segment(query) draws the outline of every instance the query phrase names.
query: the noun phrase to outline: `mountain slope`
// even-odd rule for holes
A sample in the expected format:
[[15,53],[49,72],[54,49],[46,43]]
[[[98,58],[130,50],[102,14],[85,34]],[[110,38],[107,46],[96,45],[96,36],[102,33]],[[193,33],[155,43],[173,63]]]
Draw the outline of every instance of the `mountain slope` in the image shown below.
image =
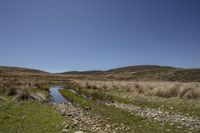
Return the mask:
[[0,75],[12,75],[27,74],[48,74],[48,72],[43,71],[39,70],[26,68],[14,67],[4,66],[0,66]]
[[117,68],[105,71],[86,71],[82,72],[76,71],[66,72],[58,74],[52,74],[44,71],[26,68],[14,67],[0,66],[0,74],[1,76],[20,75],[26,76],[37,75],[42,76],[42,75],[46,76],[50,76],[55,78],[68,79],[80,79],[101,80],[125,80],[146,81],[181,81],[200,82],[200,69],[193,69],[177,68],[165,66],[147,65],[141,65],[139,66],[131,66],[119,68]]
[[78,78],[96,79],[115,80],[153,80],[172,81],[200,81],[200,69],[192,69],[177,68],[165,66],[149,65],[142,65],[138,66],[131,66],[113,69],[105,71],[96,71],[82,72],[78,72],[72,73],[74,72],[66,72],[61,74],[63,74],[67,76]]

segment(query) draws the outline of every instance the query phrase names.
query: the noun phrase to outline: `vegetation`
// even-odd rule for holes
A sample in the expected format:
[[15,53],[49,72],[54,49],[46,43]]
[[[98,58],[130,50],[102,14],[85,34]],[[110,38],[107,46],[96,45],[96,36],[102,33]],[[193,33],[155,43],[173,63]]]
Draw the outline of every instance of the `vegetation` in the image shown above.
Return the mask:
[[15,103],[17,102],[12,102],[9,97],[5,98],[4,96],[4,99],[8,99],[6,101],[0,99],[0,132],[5,133],[11,132],[30,133],[42,132],[55,133],[60,133],[62,130],[62,124],[65,120],[59,113],[52,109],[49,105],[40,103],[35,101],[30,101]]
[[86,95],[88,97],[93,97],[91,98],[95,100],[110,101],[110,102],[114,101],[127,104],[132,104],[141,107],[145,107],[149,108],[160,109],[165,110],[172,113],[175,112],[180,113],[184,115],[186,114],[188,115],[200,117],[200,101],[198,100],[192,100],[176,98],[154,97],[150,96],[132,95],[134,96],[130,97],[130,92],[127,93],[126,90],[124,93],[123,91],[119,93],[120,92],[112,91],[102,91],[102,90],[98,88],[98,89],[90,87],[82,87],[72,83],[67,85],[71,87],[71,88],[75,88],[79,92],[82,94]]
[[195,116],[200,117],[200,84],[199,69],[184,69],[168,67],[152,66],[136,66],[134,67],[128,67],[104,71],[73,72],[62,74],[53,74],[37,70],[23,68],[9,67],[0,67],[0,132],[61,132],[62,128],[62,121],[66,120],[46,103],[49,99],[49,87],[52,85],[62,85],[77,89],[79,93],[84,95],[93,99],[93,100],[86,99],[67,90],[61,90],[61,93],[75,104],[78,104],[83,107],[88,107],[92,108],[92,113],[101,115],[106,119],[111,118],[108,124],[121,123],[129,126],[134,132],[164,132],[168,131],[175,132],[182,132],[187,131],[183,128],[178,128],[167,123],[163,124],[163,125],[146,118],[142,118],[122,109],[117,108],[113,106],[107,106],[96,101],[100,100],[108,102],[116,101],[120,103],[131,104],[141,107],[165,110],[171,113],[177,112],[191,117]]
[[142,65],[140,66],[133,66],[118,68],[105,71],[96,71],[76,72],[69,72],[61,73],[64,75],[71,78],[77,79],[81,79],[100,80],[126,80],[145,81],[168,81],[195,82],[193,81],[199,82],[200,80],[200,69],[190,69],[178,68],[161,66],[151,65]]
[[63,90],[60,90],[61,94],[72,101],[74,103],[78,104],[83,107],[89,107],[93,109],[91,110],[95,113],[99,114],[105,118],[103,119],[110,118],[111,118],[111,123],[117,123],[115,122],[122,123],[123,123],[127,125],[131,128],[131,131],[142,132],[153,132],[151,133],[160,132],[166,132],[167,129],[169,129],[174,132],[184,132],[184,130],[182,129],[177,129],[173,127],[168,124],[167,123],[163,125],[159,125],[159,123],[151,121],[147,119],[136,116],[127,111],[113,107],[114,106],[109,107],[103,104],[97,103],[95,101],[87,100],[65,89],[61,89]]
[[76,80],[76,84],[77,84],[82,87],[94,90],[99,90],[99,92],[106,92],[111,93],[122,94],[126,93],[129,94],[128,97],[139,96],[151,96],[158,97],[171,98],[175,97],[183,99],[196,99],[196,100],[200,99],[200,83],[196,82],[189,82],[185,83],[179,82],[146,82],[122,81],[101,81],[83,80]]

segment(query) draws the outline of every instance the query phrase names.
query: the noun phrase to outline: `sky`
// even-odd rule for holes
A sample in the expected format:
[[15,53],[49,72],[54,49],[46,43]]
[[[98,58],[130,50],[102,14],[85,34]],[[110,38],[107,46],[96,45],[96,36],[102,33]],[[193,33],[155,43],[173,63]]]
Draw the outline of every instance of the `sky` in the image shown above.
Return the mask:
[[149,64],[167,66],[200,68],[200,0],[0,0],[0,66],[13,66],[33,68],[53,72],[59,72],[75,70],[105,70],[118,67]]

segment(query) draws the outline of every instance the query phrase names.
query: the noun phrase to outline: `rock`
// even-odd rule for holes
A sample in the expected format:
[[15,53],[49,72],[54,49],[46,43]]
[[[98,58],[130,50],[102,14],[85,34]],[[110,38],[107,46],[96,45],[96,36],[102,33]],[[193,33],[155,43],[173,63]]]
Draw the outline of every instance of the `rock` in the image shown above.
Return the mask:
[[128,127],[124,130],[129,131],[131,129]]
[[77,126],[79,122],[76,120],[73,122],[73,126]]
[[62,116],[65,116],[65,113],[61,113]]
[[[185,116],[173,111],[174,109],[174,107],[170,107],[171,111],[160,110],[165,107],[164,106],[164,105],[162,106],[158,109],[154,109],[146,107],[143,107],[143,108],[130,104],[119,103],[115,102],[116,103],[106,103],[106,105],[111,106],[115,106],[115,107],[123,109],[128,111],[132,114],[150,119],[152,119],[159,122],[164,123],[166,122],[171,123],[169,124],[173,126],[178,125],[182,125],[177,127],[177,128],[181,128],[185,127],[190,128],[192,127],[196,129],[200,129],[200,121],[199,117],[194,116],[190,116],[189,113],[186,115]],[[118,128],[120,128],[120,129],[124,126],[122,126]],[[191,113],[192,115],[192,112]]]
[[180,120],[185,121],[185,119],[183,118]]
[[120,127],[124,130],[125,130],[125,126]]
[[76,133],[83,133],[83,131],[75,131],[77,132],[73,132]]
[[118,127],[118,124],[114,124],[114,127]]
[[89,107],[85,107],[86,111],[87,110],[91,109]]
[[63,129],[62,132],[63,133],[68,133],[68,130],[67,129]]
[[112,128],[110,127],[112,126],[107,124],[106,127],[108,128]]
[[72,113],[68,113],[67,116],[72,116],[73,114]]
[[65,125],[64,127],[65,129],[69,129],[69,125]]
[[112,118],[107,118],[108,121],[112,120],[110,119]]
[[98,126],[95,130],[95,132],[101,131],[100,130],[100,128]]

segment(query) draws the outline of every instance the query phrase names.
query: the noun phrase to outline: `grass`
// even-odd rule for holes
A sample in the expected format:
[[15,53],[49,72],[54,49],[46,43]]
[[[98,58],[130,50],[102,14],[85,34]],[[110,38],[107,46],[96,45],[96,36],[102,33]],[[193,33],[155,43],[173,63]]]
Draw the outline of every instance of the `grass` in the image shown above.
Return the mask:
[[7,98],[10,100],[6,101],[0,100],[0,132],[3,133],[43,133],[60,133],[62,130],[62,124],[65,120],[61,115],[49,106],[50,105],[40,103],[35,101],[29,101],[17,103],[16,102],[12,102],[10,97]]
[[0,86],[0,95],[8,96],[12,96],[13,98],[13,100],[18,101],[22,101],[30,99],[34,99],[42,102],[47,102],[50,96],[48,90],[36,88],[23,88],[19,89],[15,88],[1,88]]
[[141,82],[129,81],[103,81],[85,80],[77,80],[75,81],[79,86],[84,87],[90,89],[97,90],[105,92],[115,92],[117,93],[126,92],[133,96],[137,96],[140,95],[156,97],[172,98],[177,97],[175,98],[185,99],[189,99],[200,100],[200,83],[198,82],[186,82],[188,83],[180,82],[158,82],[154,81],[150,82],[145,81]]
[[131,95],[130,92],[124,91],[119,92],[115,91],[102,91],[102,89],[97,89],[82,87],[75,84],[69,84],[66,86],[70,86],[72,88],[76,89],[81,93],[85,95],[90,96],[94,99],[98,99],[108,101],[116,101],[122,103],[128,104],[132,104],[141,107],[145,107],[149,108],[160,109],[170,112],[176,112],[184,115],[187,114],[191,116],[196,116],[200,117],[200,102],[199,100],[187,99],[181,99],[176,97],[170,98],[152,96],[136,95]]
[[[132,104],[140,107],[144,107],[157,109],[159,108],[166,111],[170,112],[174,112],[179,113],[184,115],[187,114],[191,116],[200,117],[200,101],[193,100],[189,100],[176,98],[168,98],[152,97],[138,96],[133,97],[130,99],[124,97],[120,97],[119,94],[110,94],[97,91],[93,91],[85,89],[81,89],[87,91],[82,91],[82,93],[84,93],[93,97],[95,97],[98,99],[100,99],[108,101],[116,101],[122,103],[128,104]],[[121,95],[123,95],[122,93]]]
[[141,65],[139,66],[133,66],[118,68],[105,71],[95,71],[75,72],[67,72],[62,74],[66,76],[67,77],[73,79],[82,79],[101,80],[108,80],[106,81],[113,80],[120,80],[118,81],[125,80],[144,81],[170,81],[189,82],[199,82],[200,80],[200,69],[189,69],[177,68],[161,66],[151,65]]
[[[137,106],[144,107],[153,108],[157,109],[160,108],[169,112],[176,112],[184,115],[187,114],[191,116],[195,116],[200,117],[200,101],[198,100],[178,99],[180,98],[164,98],[160,97],[144,96],[133,96],[129,97],[129,94],[125,93],[110,93],[110,95],[115,95],[113,96],[119,97],[125,100],[126,101],[130,101],[132,105],[133,104]],[[130,98],[127,98],[128,97]]]
[[184,132],[184,129],[177,129],[169,125],[170,124],[159,125],[159,123],[151,121],[145,118],[142,118],[138,116],[133,115],[129,112],[125,110],[120,109],[113,106],[108,107],[108,106],[98,103],[97,103],[94,101],[84,99],[81,97],[65,89],[61,90],[60,89],[61,94],[69,99],[74,103],[78,104],[83,107],[88,107],[92,108],[93,113],[99,114],[105,118],[103,119],[110,118],[111,118],[111,121],[108,122],[115,124],[118,123],[122,123],[129,126],[131,130],[131,131],[142,132],[150,132],[155,133],[166,132],[167,129],[169,129],[173,132]]

